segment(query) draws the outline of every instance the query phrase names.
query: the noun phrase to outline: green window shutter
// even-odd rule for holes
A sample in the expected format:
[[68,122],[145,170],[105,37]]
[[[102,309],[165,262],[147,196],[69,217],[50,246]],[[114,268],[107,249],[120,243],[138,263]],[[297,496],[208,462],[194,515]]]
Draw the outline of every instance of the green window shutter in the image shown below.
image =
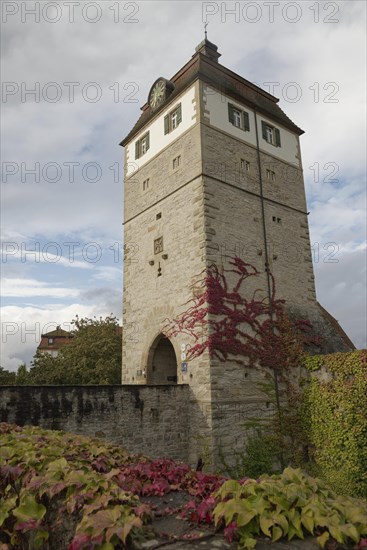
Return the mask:
[[249,119],[249,115],[245,110],[243,113],[243,128],[245,131],[249,131],[250,130]]
[[276,146],[281,147],[281,144],[280,133],[279,129],[275,128],[275,138]]
[[177,108],[177,119],[178,125],[182,120],[182,108],[181,103],[180,103]]
[[135,143],[135,159],[138,159],[140,156],[140,148],[139,146],[140,144],[138,139]]
[[234,106],[232,104],[228,103],[228,107],[229,123],[230,121],[233,125],[234,123]]
[[146,135],[146,149],[148,150],[150,147],[150,135],[149,131]]
[[169,115],[166,115],[164,118],[164,134],[168,134],[169,132]]
[[262,129],[262,135],[263,139],[267,141],[267,131],[266,133],[267,124],[263,121],[261,121]]

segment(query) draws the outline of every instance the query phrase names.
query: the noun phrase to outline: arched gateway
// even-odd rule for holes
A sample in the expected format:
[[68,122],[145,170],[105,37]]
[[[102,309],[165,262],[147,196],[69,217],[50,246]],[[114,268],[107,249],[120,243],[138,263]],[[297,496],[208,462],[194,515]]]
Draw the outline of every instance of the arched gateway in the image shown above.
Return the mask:
[[168,338],[166,338],[162,333],[155,338],[148,355],[147,374],[147,384],[173,384],[177,383],[177,360],[173,345]]

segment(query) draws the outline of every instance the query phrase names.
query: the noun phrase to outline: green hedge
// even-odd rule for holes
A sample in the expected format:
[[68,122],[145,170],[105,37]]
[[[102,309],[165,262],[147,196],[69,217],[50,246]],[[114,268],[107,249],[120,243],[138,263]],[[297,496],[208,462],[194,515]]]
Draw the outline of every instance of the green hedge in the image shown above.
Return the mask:
[[322,356],[313,356],[304,358],[305,366],[311,375],[311,382],[304,390],[302,406],[302,420],[307,438],[313,473],[321,477],[338,493],[367,497],[367,350],[362,350],[349,353],[338,353]]

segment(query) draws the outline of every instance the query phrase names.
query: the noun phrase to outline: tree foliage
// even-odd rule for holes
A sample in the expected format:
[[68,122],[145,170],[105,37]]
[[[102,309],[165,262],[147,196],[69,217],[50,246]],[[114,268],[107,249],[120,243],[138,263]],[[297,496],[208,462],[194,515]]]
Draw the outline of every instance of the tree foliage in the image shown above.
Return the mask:
[[15,372],[11,372],[7,370],[0,367],[0,385],[14,385],[16,382],[16,376],[17,376]]
[[81,318],[77,317],[71,322],[74,327],[71,341],[62,348],[57,356],[53,358],[50,354],[37,352],[31,367],[25,379],[19,384],[40,385],[53,385],[106,384],[121,384],[122,338],[122,332],[117,319],[111,315],[101,319]]

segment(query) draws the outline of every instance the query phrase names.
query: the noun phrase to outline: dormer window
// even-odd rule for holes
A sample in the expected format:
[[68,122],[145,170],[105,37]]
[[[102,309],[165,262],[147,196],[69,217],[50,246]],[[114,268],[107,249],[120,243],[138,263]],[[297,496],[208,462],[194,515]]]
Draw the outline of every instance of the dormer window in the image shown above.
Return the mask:
[[249,131],[250,129],[249,120],[249,116],[248,112],[240,109],[232,104],[228,103],[228,114],[229,122],[231,123],[236,127],[245,131]]
[[174,129],[178,127],[182,120],[182,111],[181,102],[180,104],[176,106],[174,110],[164,117],[164,133],[167,134],[174,130]]
[[262,136],[264,140],[268,143],[277,147],[281,147],[280,130],[269,124],[264,121],[261,121],[262,127]]
[[148,150],[150,146],[149,132],[148,132],[138,140],[135,143],[135,159],[137,159],[144,155]]

